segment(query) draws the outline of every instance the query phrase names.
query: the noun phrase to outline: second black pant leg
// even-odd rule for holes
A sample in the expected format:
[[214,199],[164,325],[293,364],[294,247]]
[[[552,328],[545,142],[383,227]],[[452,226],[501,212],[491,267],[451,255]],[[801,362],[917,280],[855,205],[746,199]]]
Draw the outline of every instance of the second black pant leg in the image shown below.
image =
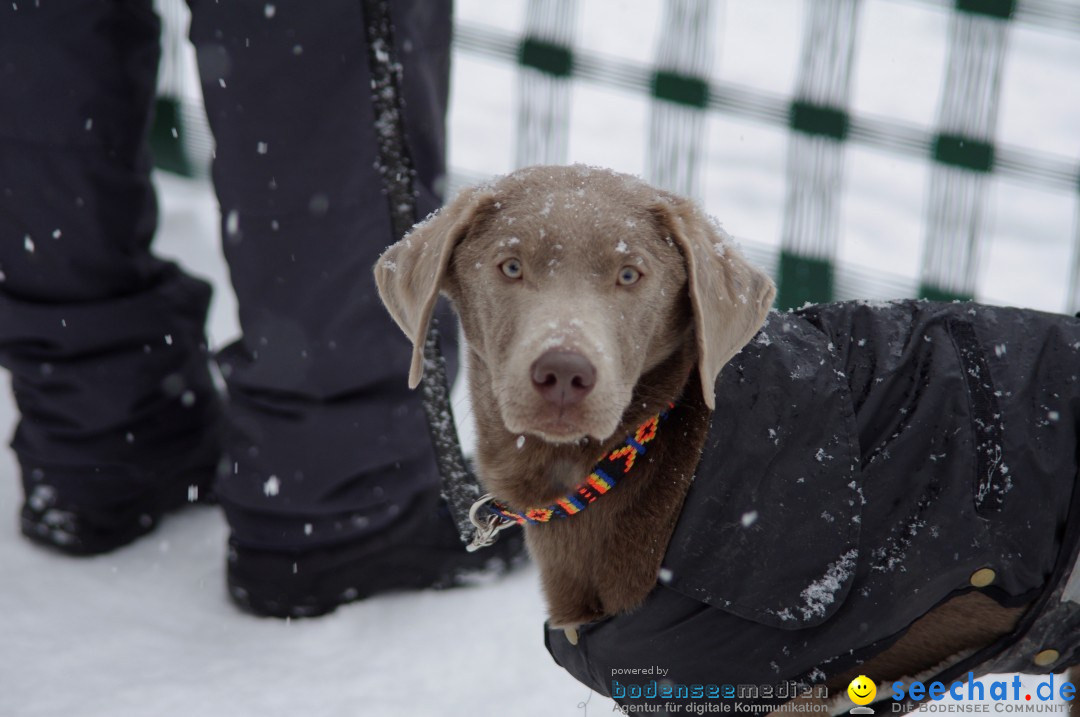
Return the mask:
[[[74,0],[63,3],[8,3],[0,10],[0,214],[0,361],[9,370],[21,418],[13,442],[22,470],[28,510],[42,519],[35,526],[57,543],[74,538],[64,534],[62,514],[75,512],[84,522],[91,513],[102,521],[151,520],[161,504],[187,501],[189,484],[208,484],[218,457],[218,404],[209,375],[202,326],[209,298],[210,287],[149,254],[157,215],[146,138],[156,75],[159,25],[149,1]],[[146,508],[146,517],[126,514]]]
[[[371,266],[393,236],[379,169],[362,3],[355,0],[220,3],[193,0],[191,36],[197,48],[208,114],[217,144],[214,176],[222,213],[223,242],[238,300],[243,337],[218,356],[230,392],[231,462],[218,487],[236,542],[252,547],[299,548],[354,539],[389,526],[418,497],[436,491],[437,477],[422,408],[405,383],[411,348],[380,305]],[[431,137],[423,181],[434,184],[441,165],[444,100],[407,108],[425,116],[418,124]],[[431,28],[447,37],[436,42],[417,43],[402,57],[408,77],[410,64],[433,62],[426,52],[448,50],[449,25]],[[444,98],[446,57],[436,57],[442,68],[441,91]],[[428,209],[434,203],[435,189],[427,187]]]

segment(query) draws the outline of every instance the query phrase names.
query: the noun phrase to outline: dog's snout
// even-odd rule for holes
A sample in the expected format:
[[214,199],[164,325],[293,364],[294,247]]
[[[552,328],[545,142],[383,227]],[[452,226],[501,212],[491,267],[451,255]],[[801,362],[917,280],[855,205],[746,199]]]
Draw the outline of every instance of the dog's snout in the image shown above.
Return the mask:
[[561,405],[571,405],[580,402],[594,387],[596,380],[596,369],[586,357],[577,352],[561,350],[548,350],[533,363],[531,371],[534,388],[549,402]]

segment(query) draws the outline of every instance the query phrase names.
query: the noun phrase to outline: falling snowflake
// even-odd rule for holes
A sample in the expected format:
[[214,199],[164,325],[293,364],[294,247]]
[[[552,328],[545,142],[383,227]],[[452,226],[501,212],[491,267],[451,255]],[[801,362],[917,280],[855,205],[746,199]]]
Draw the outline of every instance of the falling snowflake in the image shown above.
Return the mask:
[[276,496],[279,494],[280,486],[280,480],[275,475],[271,475],[264,484],[264,494],[269,497]]

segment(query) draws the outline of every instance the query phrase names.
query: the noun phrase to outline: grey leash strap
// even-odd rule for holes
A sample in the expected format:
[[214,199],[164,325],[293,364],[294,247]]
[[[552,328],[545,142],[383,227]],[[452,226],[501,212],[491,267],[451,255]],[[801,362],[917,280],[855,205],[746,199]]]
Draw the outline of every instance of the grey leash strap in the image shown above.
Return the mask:
[[444,358],[439,347],[439,333],[434,318],[424,344],[424,369],[420,387],[423,405],[436,455],[437,466],[442,479],[441,494],[448,506],[461,538],[470,553],[493,544],[502,530],[515,526],[515,522],[484,509],[494,499],[490,493],[482,495],[479,482],[462,453],[450,401],[450,393]]
[[[371,75],[372,103],[377,126],[378,164],[388,201],[393,235],[400,238],[407,233],[416,220],[415,170],[405,139],[401,95],[402,65],[397,62],[389,0],[364,0],[363,5],[366,26],[368,63]],[[489,522],[472,522],[471,512],[480,497],[479,483],[467,464],[461,450],[450,404],[450,396],[444,359],[439,348],[438,331],[433,322],[424,344],[425,366],[421,384],[422,400],[436,454],[437,466],[442,478],[442,495],[449,507],[461,538],[471,550],[491,542],[495,532],[483,533]]]
[[441,494],[448,505],[462,541],[471,545],[476,527],[471,518],[471,507],[482,497],[478,481],[466,462],[461,449],[451,406],[445,359],[439,347],[439,332],[434,322],[426,336],[424,348],[424,370],[420,387],[422,403],[427,419],[430,434],[435,450],[437,466],[442,480]]

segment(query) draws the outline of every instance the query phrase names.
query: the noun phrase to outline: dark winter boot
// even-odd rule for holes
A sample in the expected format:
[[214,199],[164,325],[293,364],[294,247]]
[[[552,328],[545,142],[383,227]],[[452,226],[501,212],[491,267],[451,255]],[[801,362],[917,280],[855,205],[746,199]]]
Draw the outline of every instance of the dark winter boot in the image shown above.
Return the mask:
[[11,444],[20,464],[25,500],[21,513],[21,530],[30,539],[76,554],[101,553],[123,544],[150,530],[164,512],[205,494],[220,453],[220,407],[208,368],[203,328],[211,293],[210,286],[149,252],[157,218],[147,135],[157,80],[160,26],[149,2],[7,3],[0,10],[0,89],[4,109],[0,114],[0,279],[0,365],[9,370],[20,419]]
[[311,617],[331,612],[340,605],[384,592],[430,588],[443,589],[461,585],[480,575],[499,575],[526,561],[522,531],[509,531],[490,547],[469,554],[460,540],[445,503],[426,496],[388,529],[354,542],[294,552],[263,550],[243,547],[230,538],[227,568],[228,593],[238,606],[256,615],[278,617]]
[[134,495],[109,495],[106,501],[72,502],[51,485],[41,484],[30,491],[21,509],[21,532],[31,540],[71,555],[91,555],[105,553],[127,544],[154,529],[163,515],[191,503],[206,502],[215,473],[214,465],[206,465],[181,474],[169,481]]

